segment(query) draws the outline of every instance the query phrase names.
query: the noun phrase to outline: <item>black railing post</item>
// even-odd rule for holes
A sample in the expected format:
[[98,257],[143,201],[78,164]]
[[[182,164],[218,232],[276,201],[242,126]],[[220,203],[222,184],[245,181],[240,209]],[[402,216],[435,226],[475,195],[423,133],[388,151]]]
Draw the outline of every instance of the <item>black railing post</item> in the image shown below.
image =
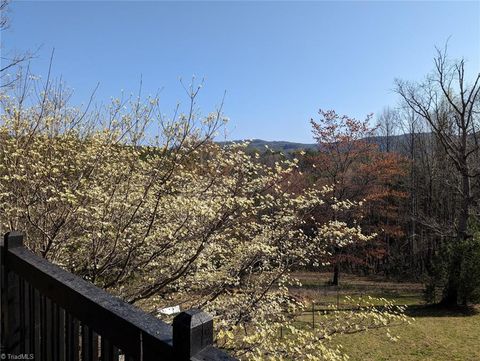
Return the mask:
[[24,340],[20,323],[21,314],[20,289],[20,281],[18,276],[14,273],[9,271],[8,250],[14,248],[23,246],[23,233],[13,231],[5,234],[3,241],[0,244],[0,267],[1,265],[0,287],[1,329],[0,339],[2,355],[7,354],[20,354]]
[[195,309],[180,313],[173,319],[173,344],[175,360],[182,361],[188,361],[194,356],[204,349],[213,344],[213,318],[202,310]]

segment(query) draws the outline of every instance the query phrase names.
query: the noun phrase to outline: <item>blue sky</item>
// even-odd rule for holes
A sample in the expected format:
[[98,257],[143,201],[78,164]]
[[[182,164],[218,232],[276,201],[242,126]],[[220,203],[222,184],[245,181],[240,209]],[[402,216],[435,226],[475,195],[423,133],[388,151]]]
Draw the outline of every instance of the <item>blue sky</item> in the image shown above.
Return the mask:
[[83,1],[14,1],[10,10],[11,27],[2,34],[2,52],[9,53],[41,47],[31,65],[34,73],[45,76],[51,51],[55,48],[53,75],[62,77],[75,92],[74,102],[85,102],[98,82],[97,101],[103,101],[120,94],[121,90],[136,93],[142,76],[144,94],[155,93],[160,89],[161,106],[165,113],[171,113],[177,101],[186,102],[179,76],[188,82],[194,74],[198,78],[205,77],[205,85],[200,94],[199,105],[203,113],[213,110],[227,90],[224,110],[231,120],[229,126],[229,139],[260,138],[270,140],[312,142],[309,119],[315,117],[319,108],[334,109],[340,113],[362,118],[370,112],[379,113],[385,105],[395,105],[397,98],[392,91],[394,78],[421,80],[432,68],[435,45],[442,46],[449,37],[449,52],[452,57],[464,57],[471,72],[480,70],[480,2],[321,2],[241,2]]

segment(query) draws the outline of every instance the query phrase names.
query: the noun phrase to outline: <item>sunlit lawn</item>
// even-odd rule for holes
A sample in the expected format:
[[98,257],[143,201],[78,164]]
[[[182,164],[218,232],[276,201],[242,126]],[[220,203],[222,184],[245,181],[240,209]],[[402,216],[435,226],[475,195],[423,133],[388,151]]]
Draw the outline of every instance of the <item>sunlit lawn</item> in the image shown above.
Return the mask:
[[[300,273],[296,276],[302,281],[303,287],[291,289],[291,292],[308,300],[315,300],[315,309],[321,309],[326,305],[330,303],[336,304],[338,299],[340,309],[348,306],[344,296],[369,296],[383,297],[403,305],[408,305],[407,313],[416,319],[414,323],[390,327],[391,333],[396,336],[400,336],[400,340],[396,342],[389,341],[385,329],[378,329],[351,335],[346,335],[335,338],[335,342],[342,344],[346,353],[351,356],[351,360],[416,360],[449,361],[453,360],[464,361],[475,361],[480,360],[480,307],[460,308],[453,310],[447,310],[434,306],[425,305],[422,295],[423,289],[422,284],[390,282],[380,279],[347,276],[342,280],[338,289],[324,285],[330,275],[309,273]],[[311,322],[311,313],[306,313],[299,317],[300,321],[304,322],[306,328]]]

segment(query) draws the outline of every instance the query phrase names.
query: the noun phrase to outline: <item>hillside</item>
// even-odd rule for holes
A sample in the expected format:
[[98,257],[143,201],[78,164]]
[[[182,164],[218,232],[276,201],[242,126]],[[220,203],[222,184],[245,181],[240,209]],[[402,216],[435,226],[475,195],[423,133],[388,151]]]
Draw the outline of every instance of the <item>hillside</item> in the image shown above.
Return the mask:
[[[265,150],[266,145],[270,150],[289,153],[302,150],[316,150],[319,146],[315,143],[301,143],[285,141],[270,141],[259,139],[252,139],[247,149],[252,150],[256,149],[261,150]],[[410,141],[410,134],[402,134],[400,135],[391,136],[388,142],[387,141],[387,137],[383,136],[376,136],[369,139],[372,143],[376,143],[383,152],[387,149],[387,143],[392,150],[403,154],[407,148],[406,146]],[[424,142],[430,138],[432,134],[426,133],[422,133],[420,134],[416,134],[416,139]],[[245,140],[234,140],[236,141],[219,142],[219,144],[230,144],[236,142],[241,142]]]
[[[288,152],[292,152],[302,150],[312,149],[313,150],[317,148],[317,144],[300,143],[285,141],[268,141],[260,139],[252,139],[249,144],[248,149],[251,150],[257,149],[258,150],[265,150],[266,146],[274,151]],[[234,140],[236,141],[219,142],[219,144],[229,144],[238,142],[242,142],[245,140]]]

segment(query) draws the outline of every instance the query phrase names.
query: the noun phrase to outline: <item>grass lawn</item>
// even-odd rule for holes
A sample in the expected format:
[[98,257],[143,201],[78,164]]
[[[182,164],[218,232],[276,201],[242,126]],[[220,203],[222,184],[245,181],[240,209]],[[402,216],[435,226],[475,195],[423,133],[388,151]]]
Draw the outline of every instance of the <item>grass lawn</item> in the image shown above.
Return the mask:
[[[320,309],[326,304],[339,302],[339,307],[346,306],[342,298],[347,295],[353,296],[368,295],[387,298],[403,305],[408,305],[407,313],[416,319],[411,325],[403,325],[390,327],[391,333],[395,336],[400,336],[400,340],[396,342],[391,341],[387,338],[385,329],[378,329],[351,335],[343,335],[335,338],[335,342],[340,343],[352,360],[397,360],[401,361],[412,360],[453,361],[475,361],[480,360],[480,307],[458,308],[454,310],[448,310],[433,306],[425,305],[422,296],[423,288],[421,284],[388,282],[379,278],[368,278],[352,276],[346,276],[341,281],[341,285],[337,288],[325,285],[330,275],[311,273],[300,273],[296,275],[301,281],[304,286],[292,288],[291,293],[309,300],[315,301],[316,307]],[[311,316],[305,314],[300,318],[307,323]]]

